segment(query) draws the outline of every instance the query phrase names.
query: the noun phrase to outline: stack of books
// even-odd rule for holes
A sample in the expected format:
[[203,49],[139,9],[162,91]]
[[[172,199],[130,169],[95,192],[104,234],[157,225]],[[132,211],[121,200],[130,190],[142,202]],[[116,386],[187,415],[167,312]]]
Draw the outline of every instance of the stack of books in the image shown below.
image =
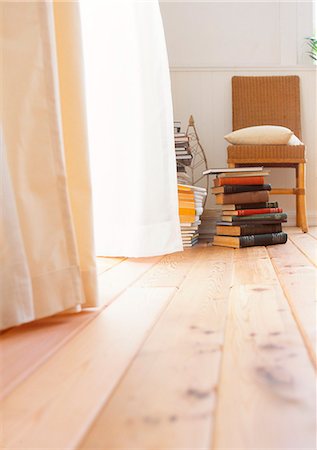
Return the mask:
[[278,202],[269,202],[269,191],[272,189],[270,184],[265,183],[265,177],[270,173],[264,172],[263,167],[248,167],[244,168],[233,168],[211,169],[203,173],[216,175],[213,184],[212,192],[216,197],[216,204],[221,206],[222,214],[220,221],[216,223],[216,234],[214,237],[213,244],[227,247],[239,248],[260,245],[266,245],[281,244],[287,242],[287,234],[282,231],[282,223],[287,222],[287,214],[282,209],[278,207]]
[[189,137],[183,132],[181,132],[181,127],[180,122],[174,122],[174,136],[175,150],[175,154],[177,165],[177,178],[179,183],[184,184],[190,184],[190,177],[186,171],[186,167],[190,166],[192,161],[192,155],[189,142]]
[[200,217],[203,212],[203,203],[204,199],[207,194],[206,189],[198,187],[179,184],[178,187],[179,212],[183,245],[184,248],[191,247],[197,244],[199,235],[198,228],[201,222]]

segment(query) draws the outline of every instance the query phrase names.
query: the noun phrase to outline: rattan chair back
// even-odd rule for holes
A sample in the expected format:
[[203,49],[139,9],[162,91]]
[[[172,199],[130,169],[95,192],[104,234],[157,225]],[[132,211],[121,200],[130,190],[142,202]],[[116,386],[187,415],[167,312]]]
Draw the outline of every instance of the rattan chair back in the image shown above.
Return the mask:
[[232,108],[233,130],[259,125],[275,125],[284,126],[292,130],[297,137],[301,140],[300,100],[299,76],[265,76],[261,77],[251,76],[236,76],[232,78]]

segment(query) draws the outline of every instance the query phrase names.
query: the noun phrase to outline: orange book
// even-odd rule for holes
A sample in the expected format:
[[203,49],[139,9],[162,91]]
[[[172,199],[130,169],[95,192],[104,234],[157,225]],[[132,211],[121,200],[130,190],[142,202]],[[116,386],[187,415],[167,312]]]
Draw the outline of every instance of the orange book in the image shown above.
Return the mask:
[[181,192],[192,192],[192,190],[189,186],[183,185],[179,185],[178,183],[178,191]]
[[179,200],[192,201],[194,201],[194,193],[182,194],[184,193],[178,193],[178,196]]
[[215,178],[214,181],[214,187],[218,187],[226,185],[259,185],[264,184],[264,177],[262,176],[259,176],[255,177],[237,177],[219,178]]
[[195,222],[195,216],[189,215],[191,216],[185,215],[180,215],[180,223],[191,223]]
[[194,210],[195,208],[195,204],[196,203],[192,202],[179,201],[179,208],[189,208]]
[[179,215],[194,216],[195,218],[195,208],[188,208],[180,207],[179,210]]

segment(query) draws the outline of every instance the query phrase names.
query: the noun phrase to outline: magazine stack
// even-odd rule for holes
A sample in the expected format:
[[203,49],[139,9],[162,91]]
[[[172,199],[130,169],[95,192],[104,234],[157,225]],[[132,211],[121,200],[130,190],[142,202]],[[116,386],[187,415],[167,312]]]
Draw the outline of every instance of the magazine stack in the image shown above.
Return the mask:
[[189,137],[185,134],[187,133],[181,131],[181,122],[174,122],[174,136],[175,154],[177,166],[177,177],[178,183],[187,185],[191,183],[191,179],[187,171],[187,167],[191,165],[192,161],[192,155],[189,141]]
[[178,184],[179,213],[180,219],[182,239],[184,248],[191,247],[198,243],[199,233],[198,228],[201,223],[200,217],[203,212],[203,206],[204,200],[207,194],[206,189],[194,186]]

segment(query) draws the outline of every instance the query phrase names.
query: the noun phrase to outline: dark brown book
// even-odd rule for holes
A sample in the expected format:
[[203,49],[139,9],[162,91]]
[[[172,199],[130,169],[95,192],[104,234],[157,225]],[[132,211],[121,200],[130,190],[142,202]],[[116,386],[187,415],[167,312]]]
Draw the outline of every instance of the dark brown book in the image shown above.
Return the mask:
[[216,194],[216,205],[227,204],[239,204],[243,203],[245,204],[249,203],[268,202],[269,198],[269,194],[268,191],[257,191],[253,192],[243,192],[231,194]]
[[259,202],[261,203],[247,204],[228,204],[221,206],[222,210],[227,210],[225,211],[234,210],[232,211],[239,210],[251,209],[270,208],[278,208],[278,202]]
[[262,184],[260,185],[226,185],[217,187],[213,187],[211,190],[213,194],[217,194],[222,193],[227,194],[244,192],[259,191],[270,191],[271,189],[271,185],[269,184]]
[[287,239],[287,234],[283,232],[273,233],[254,235],[240,236],[236,237],[230,236],[214,236],[213,245],[225,246],[226,247],[239,248],[255,246],[264,246],[269,245],[282,244],[286,243]]
[[255,223],[253,222],[262,223],[275,223],[286,222],[287,220],[287,214],[285,213],[269,213],[265,214],[257,214],[246,216],[233,216],[235,215],[227,216],[223,215],[220,219],[224,222],[230,222],[238,224],[239,223]]
[[234,236],[238,236],[253,235],[260,234],[277,233],[282,231],[282,227],[280,223],[276,224],[272,224],[268,225],[257,224],[253,225],[249,224],[233,225],[229,224],[223,225],[218,225],[217,223],[216,230],[216,235]]

